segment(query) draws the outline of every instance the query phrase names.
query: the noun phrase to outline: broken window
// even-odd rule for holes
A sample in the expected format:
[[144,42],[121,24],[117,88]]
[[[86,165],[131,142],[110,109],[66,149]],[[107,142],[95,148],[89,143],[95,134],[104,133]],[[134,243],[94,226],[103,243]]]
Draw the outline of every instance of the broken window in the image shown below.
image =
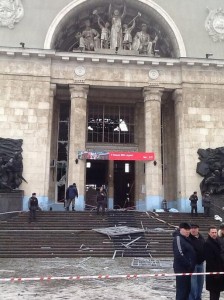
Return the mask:
[[119,143],[134,143],[134,107],[130,105],[122,105],[100,104],[95,104],[89,104],[88,111],[88,142]]

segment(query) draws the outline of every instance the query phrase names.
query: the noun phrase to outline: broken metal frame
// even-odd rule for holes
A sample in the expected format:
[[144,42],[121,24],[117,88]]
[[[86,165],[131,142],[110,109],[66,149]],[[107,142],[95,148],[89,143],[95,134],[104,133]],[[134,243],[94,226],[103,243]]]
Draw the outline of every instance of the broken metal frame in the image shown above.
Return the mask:
[[154,259],[150,253],[150,257],[149,259],[143,258],[134,258],[132,262],[131,266],[135,268],[145,268],[160,269],[171,268],[172,266],[172,260],[162,260]]

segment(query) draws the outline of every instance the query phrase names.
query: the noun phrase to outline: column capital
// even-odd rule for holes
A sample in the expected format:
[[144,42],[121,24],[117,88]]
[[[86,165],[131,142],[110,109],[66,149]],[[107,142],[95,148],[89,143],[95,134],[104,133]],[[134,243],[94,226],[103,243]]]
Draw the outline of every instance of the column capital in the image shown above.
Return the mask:
[[156,87],[158,88],[152,87],[145,87],[144,86],[143,91],[144,102],[151,101],[156,101],[161,102],[161,100],[162,94],[164,89],[162,88]]
[[78,84],[76,85],[69,85],[70,95],[71,93],[71,99],[76,98],[80,98],[87,99],[89,89],[89,85],[82,85]]
[[177,89],[173,92],[172,97],[173,101],[174,99],[175,104],[179,102],[182,102],[183,98],[183,90],[181,89]]
[[56,84],[51,83],[50,86],[50,93],[53,98],[56,94]]

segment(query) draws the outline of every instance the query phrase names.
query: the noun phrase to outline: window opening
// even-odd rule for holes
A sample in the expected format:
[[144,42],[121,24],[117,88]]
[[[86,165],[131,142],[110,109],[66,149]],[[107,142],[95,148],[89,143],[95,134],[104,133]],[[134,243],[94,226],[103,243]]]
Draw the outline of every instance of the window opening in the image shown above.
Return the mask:
[[89,104],[88,111],[88,142],[105,143],[134,143],[134,106],[119,105],[101,104],[97,104]]
[[59,202],[63,202],[65,198],[65,189],[67,181],[67,177],[68,155],[68,151],[69,129],[69,122],[70,104],[64,103],[60,103],[59,113],[58,128],[58,146],[57,153],[57,199]]

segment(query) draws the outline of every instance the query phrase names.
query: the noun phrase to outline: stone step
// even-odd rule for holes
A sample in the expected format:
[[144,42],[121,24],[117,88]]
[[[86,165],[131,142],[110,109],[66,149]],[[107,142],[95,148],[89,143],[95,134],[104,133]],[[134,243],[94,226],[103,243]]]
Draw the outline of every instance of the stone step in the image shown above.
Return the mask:
[[[189,214],[177,213],[158,213],[160,214],[129,211],[113,211],[107,212],[105,216],[97,216],[95,212],[67,212],[45,211],[39,211],[37,214],[37,222],[28,223],[29,212],[23,212],[8,220],[0,221],[0,237],[1,243],[0,254],[0,258],[25,257],[86,257],[90,256],[97,257],[112,257],[117,249],[117,256],[138,257],[149,257],[150,255],[157,258],[162,257],[172,257],[172,234],[174,230],[174,226],[178,226],[180,222],[198,223],[202,232],[207,233],[207,229],[210,224],[219,226],[220,222],[214,220],[212,217],[206,218],[200,213],[197,218]],[[146,232],[112,237],[96,232],[91,229],[98,228],[113,227],[115,226],[127,226],[131,227],[144,228]],[[142,237],[130,245],[130,248],[126,246],[130,241],[140,236]]]

